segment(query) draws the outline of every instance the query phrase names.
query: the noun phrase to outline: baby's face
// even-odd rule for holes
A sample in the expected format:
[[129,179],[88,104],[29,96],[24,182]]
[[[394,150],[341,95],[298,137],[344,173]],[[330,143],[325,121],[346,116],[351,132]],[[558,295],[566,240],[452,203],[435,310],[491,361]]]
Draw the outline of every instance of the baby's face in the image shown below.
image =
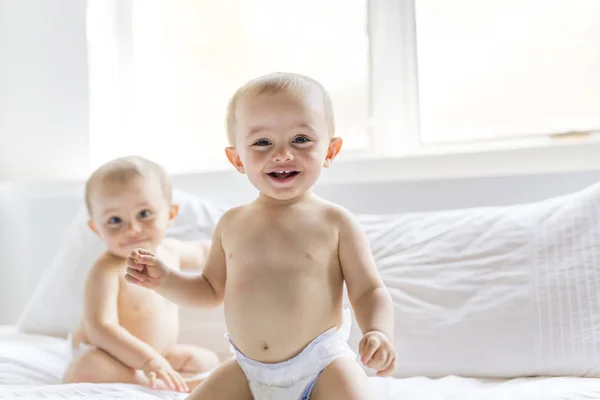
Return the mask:
[[118,256],[127,257],[134,248],[143,248],[154,252],[163,239],[169,223],[176,215],[176,207],[170,206],[158,179],[150,179],[139,177],[125,182],[111,182],[101,183],[93,190],[90,202],[92,215],[91,226],[103,241],[110,252]]
[[250,181],[261,193],[275,199],[282,200],[292,199],[310,190],[319,177],[327,155],[330,139],[327,123],[322,113],[323,105],[316,96],[301,97],[286,93],[250,96],[241,100],[236,113],[236,141],[235,152],[239,158],[238,170],[247,174]]

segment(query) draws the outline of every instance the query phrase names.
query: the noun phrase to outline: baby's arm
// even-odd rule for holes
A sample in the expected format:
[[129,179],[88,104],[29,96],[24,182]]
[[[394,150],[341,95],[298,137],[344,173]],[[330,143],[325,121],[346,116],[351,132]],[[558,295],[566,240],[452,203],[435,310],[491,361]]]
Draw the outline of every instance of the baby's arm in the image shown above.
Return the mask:
[[134,369],[140,369],[149,360],[160,356],[156,350],[131,334],[118,323],[118,316],[117,305],[119,286],[120,267],[116,265],[103,265],[101,260],[93,266],[87,279],[84,294],[84,321],[90,339],[94,345],[110,354],[124,364]]
[[222,226],[227,217],[227,212],[217,224],[204,268],[200,274],[183,272],[167,267],[151,253],[143,250],[136,250],[128,261],[128,274],[126,278],[129,282],[153,289],[172,302],[182,307],[216,307],[223,302],[225,287],[226,271],[224,250],[222,246],[221,237]]
[[339,256],[343,274],[347,286],[349,298],[355,312],[358,324],[363,332],[378,331],[383,333],[391,340],[393,336],[393,304],[389,293],[383,283],[376,268],[370,249],[368,239],[353,216],[348,212],[344,210],[340,213],[339,250]]
[[355,312],[356,318],[363,334],[359,349],[362,361],[366,365],[377,370],[380,376],[387,376],[395,369],[396,357],[393,345],[394,313],[392,299],[380,277],[370,250],[368,239],[355,219],[347,210],[340,209],[339,214],[339,248],[338,252],[344,278],[347,286],[349,298]]

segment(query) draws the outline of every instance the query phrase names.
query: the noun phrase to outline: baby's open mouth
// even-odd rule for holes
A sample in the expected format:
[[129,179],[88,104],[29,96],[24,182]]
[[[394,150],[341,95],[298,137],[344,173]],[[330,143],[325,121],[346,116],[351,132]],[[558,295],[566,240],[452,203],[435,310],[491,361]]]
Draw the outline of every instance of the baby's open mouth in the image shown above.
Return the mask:
[[290,178],[294,177],[299,174],[299,171],[285,170],[281,170],[283,171],[276,171],[268,173],[269,176],[277,180],[286,180]]

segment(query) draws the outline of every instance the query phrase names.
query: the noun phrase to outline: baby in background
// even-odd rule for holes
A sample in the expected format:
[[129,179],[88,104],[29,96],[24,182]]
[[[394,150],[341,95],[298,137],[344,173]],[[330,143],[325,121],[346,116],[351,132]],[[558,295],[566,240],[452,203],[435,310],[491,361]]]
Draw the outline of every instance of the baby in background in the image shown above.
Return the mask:
[[349,311],[342,308],[344,281],[363,336],[358,348],[361,362],[381,376],[390,375],[395,369],[396,355],[393,343],[393,307],[391,298],[376,269],[367,238],[350,212],[313,194],[312,189],[323,169],[329,167],[341,148],[342,140],[334,135],[333,107],[328,93],[317,81],[302,75],[287,73],[275,73],[251,80],[235,92],[228,107],[227,130],[230,146],[226,150],[227,158],[260,192],[253,202],[227,210],[217,224],[205,268],[200,274],[182,274],[163,256],[141,245],[128,258],[127,281],[152,289],[176,303],[188,307],[215,307],[223,302],[229,338],[235,358],[224,363],[194,390],[189,399],[224,400],[264,399],[363,400],[372,398],[367,377],[347,343],[351,321]]
[[178,206],[171,203],[171,182],[162,167],[142,157],[124,157],[109,162],[97,169],[87,181],[85,192],[86,205],[90,216],[89,226],[106,245],[106,250],[90,269],[85,282],[83,316],[72,337],[73,358],[64,375],[63,382],[134,383],[161,389],[188,391],[198,385],[201,380],[197,375],[215,368],[219,363],[218,357],[210,351],[193,346],[177,344],[179,326],[178,307],[160,295],[126,282],[126,258],[137,246],[149,249],[175,269],[202,269],[208,252],[209,243],[183,243],[165,236],[166,229],[178,214]]

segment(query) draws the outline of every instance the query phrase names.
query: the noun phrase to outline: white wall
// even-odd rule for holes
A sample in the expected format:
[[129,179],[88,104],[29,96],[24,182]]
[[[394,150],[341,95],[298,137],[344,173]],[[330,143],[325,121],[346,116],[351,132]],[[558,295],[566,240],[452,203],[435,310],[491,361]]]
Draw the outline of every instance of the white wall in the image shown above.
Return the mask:
[[86,0],[0,0],[0,181],[66,177],[75,176],[77,169],[87,166],[89,157],[88,144],[88,95],[86,39]]
[[28,246],[28,242],[22,239],[29,236],[27,231],[28,225],[24,223],[27,211],[22,207],[23,199],[15,192],[8,190],[0,184],[0,225],[9,228],[0,230],[0,324],[15,323],[20,311],[30,296],[32,289],[30,282],[34,281],[31,275],[33,269],[24,267],[26,265],[31,265],[32,253],[36,252],[35,247]]

